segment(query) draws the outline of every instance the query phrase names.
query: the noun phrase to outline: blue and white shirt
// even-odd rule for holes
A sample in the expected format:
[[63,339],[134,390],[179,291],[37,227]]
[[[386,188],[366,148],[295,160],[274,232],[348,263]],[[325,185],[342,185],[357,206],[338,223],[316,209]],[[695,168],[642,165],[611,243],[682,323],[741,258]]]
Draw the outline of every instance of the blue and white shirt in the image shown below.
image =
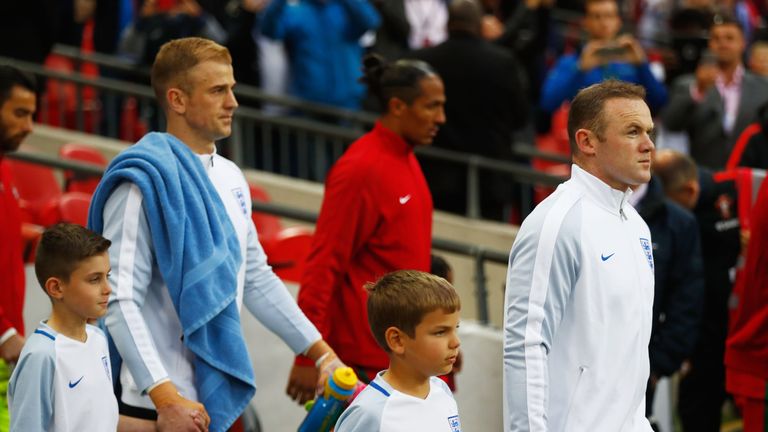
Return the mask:
[[653,261],[650,232],[646,224],[626,199],[633,192],[616,190],[574,164],[571,178],[540,204],[523,223],[511,249],[505,299],[504,336],[504,431],[583,431],[650,432],[651,428],[645,417],[645,393],[649,370],[648,346],[651,332],[654,289]]
[[[146,213],[143,208],[143,195],[136,185],[126,182],[116,188],[108,199],[103,211],[104,223],[103,235],[113,242],[109,251],[112,270],[109,279],[112,289],[105,321],[112,338],[123,360],[120,376],[122,389],[121,400],[128,405],[149,409],[155,408],[147,392],[160,383],[171,380],[186,399],[197,400],[197,391],[195,386],[194,355],[184,344],[181,324],[158,266]],[[234,163],[215,153],[198,155],[210,180],[218,193],[237,234],[243,259],[237,275],[237,305],[246,307],[261,323],[287,343],[295,353],[301,353],[322,337],[302,312],[282,282],[274,273],[269,265],[251,218],[251,199],[248,184],[241,171]]]
[[113,390],[107,341],[102,331],[95,326],[86,325],[87,338],[84,343],[57,333],[43,322],[27,340],[11,378],[8,391],[11,420],[11,431],[25,432],[32,431],[80,432],[85,431],[116,431],[119,417],[117,403]]
[[461,428],[457,405],[451,391],[443,381],[435,377],[430,377],[430,391],[427,397],[423,399],[402,393],[396,390],[382,378],[382,371],[376,377],[355,399],[338,420],[335,428],[335,432],[396,432],[409,431],[432,432],[460,432]]

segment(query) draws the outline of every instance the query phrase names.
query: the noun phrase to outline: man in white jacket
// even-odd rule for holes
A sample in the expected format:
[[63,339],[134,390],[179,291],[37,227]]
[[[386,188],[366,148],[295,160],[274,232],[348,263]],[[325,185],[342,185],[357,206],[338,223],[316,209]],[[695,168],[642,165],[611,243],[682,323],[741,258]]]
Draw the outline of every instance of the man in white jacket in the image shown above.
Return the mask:
[[653,123],[643,88],[636,85],[610,80],[581,90],[571,105],[568,130],[573,156],[572,177],[540,204],[523,223],[511,250],[506,289],[504,331],[504,422],[506,431],[568,431],[650,432],[651,428],[645,417],[645,389],[649,373],[648,347],[651,330],[654,278],[650,231],[628,200],[632,187],[650,180]]

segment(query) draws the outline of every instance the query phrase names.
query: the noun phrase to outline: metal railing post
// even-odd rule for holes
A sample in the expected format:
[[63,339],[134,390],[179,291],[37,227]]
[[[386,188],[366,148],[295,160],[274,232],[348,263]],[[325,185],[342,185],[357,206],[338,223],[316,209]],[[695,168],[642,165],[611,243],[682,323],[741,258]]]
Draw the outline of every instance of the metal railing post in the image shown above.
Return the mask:
[[476,249],[473,257],[475,269],[475,292],[477,307],[477,318],[480,323],[484,325],[488,325],[489,321],[488,294],[486,283],[487,279],[485,269],[485,252],[481,249]]
[[478,159],[471,155],[468,160],[467,171],[467,217],[474,219],[478,219],[481,217],[480,210],[480,197]]
[[242,118],[238,117],[234,117],[232,121],[232,128],[231,135],[228,141],[230,148],[230,156],[232,161],[239,166],[243,166],[243,132],[244,122]]

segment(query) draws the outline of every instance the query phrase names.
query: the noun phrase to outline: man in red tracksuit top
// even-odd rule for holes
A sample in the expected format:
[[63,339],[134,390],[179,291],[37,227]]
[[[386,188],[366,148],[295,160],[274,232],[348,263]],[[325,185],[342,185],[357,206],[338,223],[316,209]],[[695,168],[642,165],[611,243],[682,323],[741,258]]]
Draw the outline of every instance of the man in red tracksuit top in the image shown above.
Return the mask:
[[[411,269],[428,272],[430,268],[431,234],[433,205],[431,195],[413,150],[415,146],[430,144],[445,119],[443,107],[445,102],[443,82],[425,62],[406,60],[385,64],[381,58],[372,56],[364,59],[365,81],[381,101],[385,111],[371,131],[352,144],[331,170],[326,181],[325,194],[298,296],[298,304],[345,364],[355,368],[359,375],[364,372],[371,380],[378,371],[388,368],[388,358],[369,330],[366,305],[367,295],[363,286],[394,270]],[[300,356],[291,372],[286,392],[301,403],[313,398],[317,381],[315,366]]]
[[768,223],[768,181],[763,181],[759,194],[751,215],[752,225],[742,278],[738,280],[734,290],[738,303],[728,335],[725,357],[726,375],[726,388],[735,398],[736,403],[742,411],[744,432],[768,432]]
[[6,397],[7,385],[10,375],[10,364],[17,361],[25,340],[24,333],[23,309],[25,290],[25,284],[21,229],[21,216],[15,190],[12,184],[10,169],[5,160],[5,155],[18,149],[21,143],[32,130],[33,117],[36,107],[36,86],[34,78],[10,66],[0,65],[0,431],[7,431],[9,427],[8,406]]

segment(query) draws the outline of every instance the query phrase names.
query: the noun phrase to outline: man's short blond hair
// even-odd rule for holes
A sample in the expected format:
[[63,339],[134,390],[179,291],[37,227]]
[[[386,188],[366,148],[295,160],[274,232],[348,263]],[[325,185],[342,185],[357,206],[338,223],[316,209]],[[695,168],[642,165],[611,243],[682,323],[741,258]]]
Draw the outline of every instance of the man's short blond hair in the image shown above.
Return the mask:
[[432,274],[413,270],[401,270],[387,274],[379,279],[376,283],[368,283],[365,287],[368,292],[367,308],[369,325],[377,342],[386,352],[390,352],[385,335],[387,328],[395,327],[403,331],[411,338],[415,337],[415,328],[422,320],[425,315],[433,311],[440,309],[447,313],[453,313],[461,309],[460,298],[451,284],[443,278]]
[[231,64],[232,59],[228,49],[208,39],[193,37],[171,40],[161,46],[153,64],[151,72],[151,83],[158,101],[162,107],[166,107],[165,94],[169,88],[176,87],[188,93],[191,91],[191,84],[188,77],[188,72],[198,64],[207,61],[212,61]]

